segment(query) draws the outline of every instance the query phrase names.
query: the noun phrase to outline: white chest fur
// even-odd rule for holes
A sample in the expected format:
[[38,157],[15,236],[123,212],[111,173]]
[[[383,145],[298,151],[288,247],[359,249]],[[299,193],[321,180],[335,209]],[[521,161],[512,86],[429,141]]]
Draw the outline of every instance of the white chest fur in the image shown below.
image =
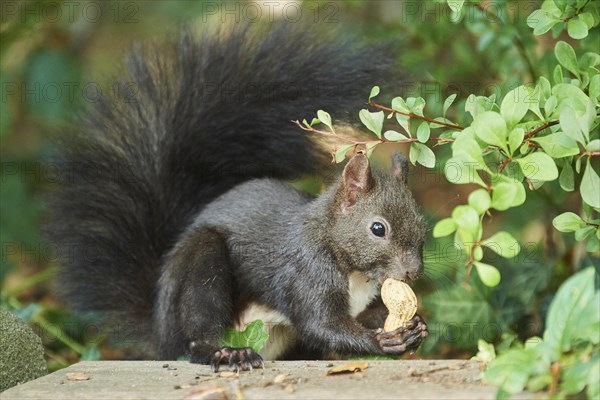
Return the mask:
[[359,272],[353,272],[349,278],[349,297],[350,313],[352,317],[355,317],[363,311],[379,293],[379,288],[377,282],[369,279]]

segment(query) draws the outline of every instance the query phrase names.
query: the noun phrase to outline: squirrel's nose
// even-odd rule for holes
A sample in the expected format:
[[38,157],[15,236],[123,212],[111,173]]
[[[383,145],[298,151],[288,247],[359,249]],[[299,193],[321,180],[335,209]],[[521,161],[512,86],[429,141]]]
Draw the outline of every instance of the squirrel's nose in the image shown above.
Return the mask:
[[415,280],[422,276],[424,272],[424,268],[422,260],[419,256],[409,253],[405,253],[395,258],[397,259],[395,261],[397,274],[400,279],[405,280]]

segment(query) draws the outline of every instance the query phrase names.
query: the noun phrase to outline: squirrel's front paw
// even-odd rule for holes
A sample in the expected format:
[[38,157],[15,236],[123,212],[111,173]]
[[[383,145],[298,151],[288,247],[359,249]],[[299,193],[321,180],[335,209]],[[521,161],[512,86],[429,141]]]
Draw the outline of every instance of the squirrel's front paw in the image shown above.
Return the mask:
[[[225,347],[212,352],[209,356],[208,362],[211,366],[213,372],[218,372],[221,363],[227,362],[230,370],[237,372],[240,370],[246,371],[251,370],[254,368],[264,368],[264,363],[262,358],[260,355],[250,348],[235,348]],[[194,362],[193,359],[190,361]]]
[[422,317],[417,314],[403,326],[393,331],[385,332],[380,332],[374,336],[380,347],[385,354],[394,355],[401,355],[407,352],[414,352],[420,345],[423,339],[428,336],[429,333],[425,322]]

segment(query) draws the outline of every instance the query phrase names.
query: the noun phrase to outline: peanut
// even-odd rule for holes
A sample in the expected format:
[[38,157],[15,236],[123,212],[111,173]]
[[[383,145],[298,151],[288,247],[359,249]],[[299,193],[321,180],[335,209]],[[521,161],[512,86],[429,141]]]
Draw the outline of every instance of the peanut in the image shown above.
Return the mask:
[[384,324],[384,332],[392,331],[401,327],[415,315],[417,310],[417,300],[416,296],[412,290],[408,285],[401,281],[389,278],[385,280],[382,286],[381,291],[382,300],[390,312]]

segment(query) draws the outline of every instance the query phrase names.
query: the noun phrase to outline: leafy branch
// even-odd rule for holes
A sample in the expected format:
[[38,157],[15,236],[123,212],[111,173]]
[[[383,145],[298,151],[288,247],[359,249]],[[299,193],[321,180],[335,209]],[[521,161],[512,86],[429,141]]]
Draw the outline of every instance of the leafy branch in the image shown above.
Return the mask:
[[442,121],[443,120],[436,120],[429,118],[410,112],[405,112],[393,109],[379,104],[369,100],[368,105],[379,109],[397,114],[403,115],[408,117],[422,120],[428,122],[432,124],[443,126],[450,128],[461,130],[465,129],[463,126]]

